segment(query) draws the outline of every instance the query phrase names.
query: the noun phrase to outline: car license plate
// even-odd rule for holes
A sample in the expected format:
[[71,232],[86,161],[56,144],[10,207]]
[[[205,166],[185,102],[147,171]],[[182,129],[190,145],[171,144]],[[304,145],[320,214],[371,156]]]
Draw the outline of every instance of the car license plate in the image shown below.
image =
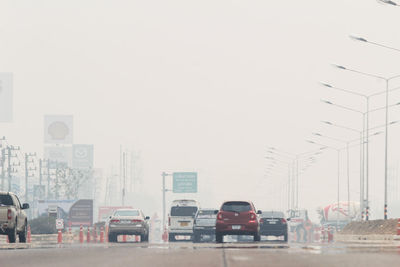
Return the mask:
[[128,224],[131,222],[128,220],[121,220],[121,223],[124,224]]
[[232,225],[232,230],[237,230],[241,229],[241,226],[239,225]]
[[276,221],[269,221],[269,224],[276,224]]
[[182,222],[179,224],[183,227],[188,226],[188,222]]

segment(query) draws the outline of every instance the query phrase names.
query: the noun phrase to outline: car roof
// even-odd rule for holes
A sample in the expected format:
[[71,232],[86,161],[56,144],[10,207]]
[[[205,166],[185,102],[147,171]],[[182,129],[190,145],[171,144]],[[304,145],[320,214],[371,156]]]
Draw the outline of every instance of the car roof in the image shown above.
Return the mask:
[[138,209],[131,209],[125,208],[123,209],[116,209],[115,212],[118,211],[139,211],[139,212],[142,210]]

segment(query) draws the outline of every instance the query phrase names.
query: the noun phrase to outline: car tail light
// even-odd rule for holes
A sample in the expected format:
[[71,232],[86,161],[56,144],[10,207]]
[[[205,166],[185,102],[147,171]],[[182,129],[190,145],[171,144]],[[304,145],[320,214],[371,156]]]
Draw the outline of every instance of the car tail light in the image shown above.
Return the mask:
[[223,218],[222,213],[218,213],[217,218],[218,220],[222,220]]
[[144,221],[137,219],[133,219],[132,222],[135,223],[141,223]]
[[109,222],[114,223],[119,223],[120,221],[121,220],[114,219]]
[[7,214],[7,219],[10,220],[12,219],[12,213],[11,209],[8,209]]
[[282,218],[281,221],[282,224],[286,224],[287,222],[285,218]]
[[250,218],[251,220],[255,220],[256,218],[256,214],[254,213],[250,213]]

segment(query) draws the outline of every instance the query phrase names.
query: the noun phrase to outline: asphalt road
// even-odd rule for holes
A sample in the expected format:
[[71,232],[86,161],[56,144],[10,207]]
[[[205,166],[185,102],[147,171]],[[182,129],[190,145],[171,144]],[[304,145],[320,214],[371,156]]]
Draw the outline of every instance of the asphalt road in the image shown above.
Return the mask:
[[48,267],[79,266],[171,266],[177,267],[184,266],[194,267],[199,266],[205,267],[212,266],[230,267],[241,266],[321,266],[325,267],[332,266],[361,266],[365,267],[372,266],[400,266],[400,248],[392,245],[374,245],[316,244],[312,245],[290,244],[259,242],[261,243],[247,243],[201,244],[183,243],[161,244],[140,244],[136,243],[64,245],[40,245],[8,244],[0,248],[0,267],[39,266]]

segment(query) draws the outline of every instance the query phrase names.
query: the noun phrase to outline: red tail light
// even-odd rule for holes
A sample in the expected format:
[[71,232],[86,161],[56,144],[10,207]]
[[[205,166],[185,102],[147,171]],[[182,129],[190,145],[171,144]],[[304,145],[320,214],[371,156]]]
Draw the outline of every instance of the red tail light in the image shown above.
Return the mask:
[[250,213],[250,218],[251,220],[255,220],[256,218],[256,214],[254,213]]
[[142,223],[143,221],[138,219],[134,219],[133,221],[132,219],[132,222],[137,223]]
[[222,220],[223,218],[222,213],[218,213],[217,218],[218,220]]
[[12,219],[12,213],[11,209],[8,209],[7,214],[7,219],[10,220]]
[[121,220],[114,219],[109,222],[111,223],[119,223],[120,221]]
[[168,217],[168,225],[171,226],[171,219],[172,218]]
[[287,222],[285,218],[282,218],[281,221],[282,224],[286,224]]

